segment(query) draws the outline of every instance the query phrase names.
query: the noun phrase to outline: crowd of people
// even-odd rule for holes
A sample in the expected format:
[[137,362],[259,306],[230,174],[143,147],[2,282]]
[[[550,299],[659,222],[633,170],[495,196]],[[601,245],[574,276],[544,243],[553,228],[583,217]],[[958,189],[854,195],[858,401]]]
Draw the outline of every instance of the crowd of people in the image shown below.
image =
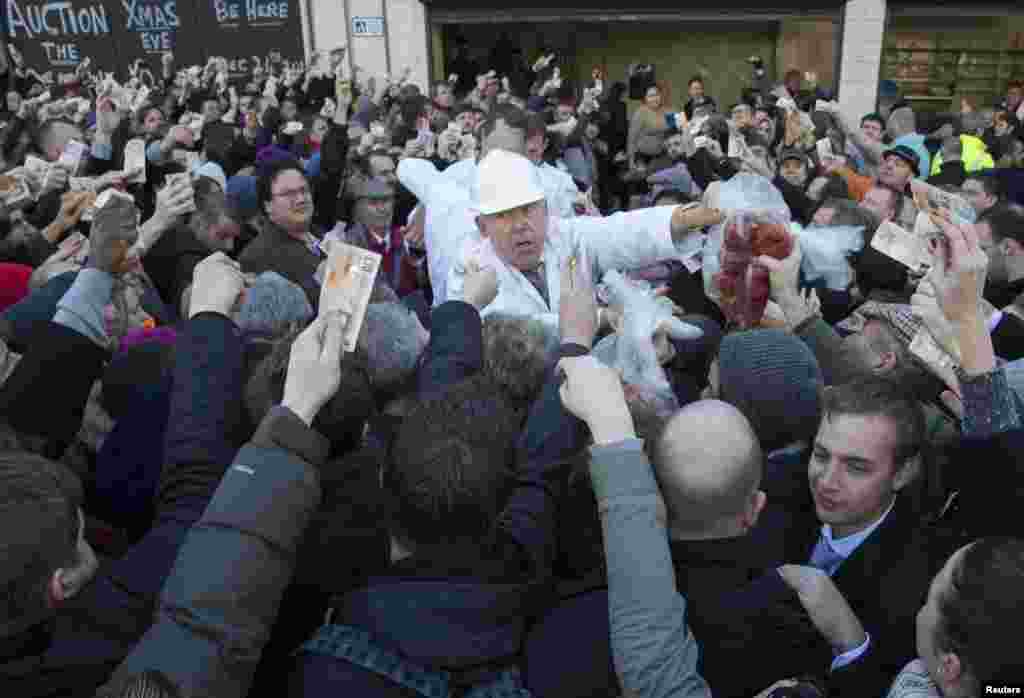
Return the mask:
[[[0,277],[0,687],[4,696],[171,698],[252,696],[595,697],[977,697],[1024,688],[1024,661],[1012,637],[1024,624],[1024,533],[1016,515],[1024,490],[1024,89],[1015,81],[992,109],[964,100],[958,113],[921,114],[883,82],[876,113],[850,117],[812,75],[794,69],[772,86],[759,59],[740,102],[720,105],[703,77],[692,78],[683,103],[643,65],[614,82],[599,67],[582,83],[563,77],[558,56],[545,52],[531,66],[514,46],[481,67],[459,46],[446,80],[420,88],[403,76],[369,79],[339,51],[230,80],[226,60],[182,67],[167,53],[158,77],[134,64],[125,76],[81,69],[59,86],[12,53],[2,130]],[[381,255],[366,311],[319,310],[330,253],[341,242]]]

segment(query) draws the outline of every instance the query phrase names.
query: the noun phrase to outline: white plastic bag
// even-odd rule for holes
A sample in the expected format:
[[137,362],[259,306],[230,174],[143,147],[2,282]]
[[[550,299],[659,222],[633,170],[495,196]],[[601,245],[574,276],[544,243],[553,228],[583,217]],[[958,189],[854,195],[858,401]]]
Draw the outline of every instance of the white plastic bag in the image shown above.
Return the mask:
[[803,255],[801,269],[807,283],[823,280],[827,288],[836,291],[846,291],[855,280],[855,273],[849,261],[850,256],[861,251],[864,246],[864,226],[824,226],[812,225],[806,228],[793,227]]
[[618,272],[609,270],[603,278],[604,290],[610,307],[621,314],[622,322],[616,333],[599,342],[593,353],[599,360],[617,370],[625,383],[633,386],[662,412],[669,414],[679,407],[666,374],[660,363],[655,343],[655,335],[662,329],[669,339],[695,339],[703,335],[701,330],[674,317],[671,302],[653,295],[650,290],[631,282]]

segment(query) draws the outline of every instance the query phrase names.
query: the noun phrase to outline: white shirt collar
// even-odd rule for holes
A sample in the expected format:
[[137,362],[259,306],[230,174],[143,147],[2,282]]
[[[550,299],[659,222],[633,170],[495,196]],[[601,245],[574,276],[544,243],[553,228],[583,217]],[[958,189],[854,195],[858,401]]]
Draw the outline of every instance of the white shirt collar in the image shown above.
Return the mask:
[[827,545],[845,560],[854,553],[859,546],[882,524],[894,507],[896,498],[894,497],[892,502],[883,515],[874,523],[864,530],[837,540],[833,538],[831,526],[824,523],[821,528],[821,534]]

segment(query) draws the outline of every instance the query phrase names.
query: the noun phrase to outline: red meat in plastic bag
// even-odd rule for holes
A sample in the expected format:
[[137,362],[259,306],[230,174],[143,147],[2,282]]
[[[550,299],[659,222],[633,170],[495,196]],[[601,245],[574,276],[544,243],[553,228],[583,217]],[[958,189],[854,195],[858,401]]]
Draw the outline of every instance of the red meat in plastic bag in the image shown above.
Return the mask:
[[721,293],[723,310],[729,319],[744,328],[756,326],[764,315],[770,293],[770,279],[767,271],[750,263],[753,258],[764,255],[783,260],[791,254],[794,242],[784,222],[767,217],[761,217],[739,214],[726,223],[720,255],[721,269],[715,280]]

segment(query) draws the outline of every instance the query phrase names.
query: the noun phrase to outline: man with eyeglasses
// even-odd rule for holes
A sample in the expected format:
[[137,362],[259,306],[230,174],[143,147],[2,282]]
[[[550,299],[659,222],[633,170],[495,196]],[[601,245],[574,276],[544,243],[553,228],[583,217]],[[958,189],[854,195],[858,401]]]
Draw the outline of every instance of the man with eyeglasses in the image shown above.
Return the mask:
[[273,270],[303,288],[314,307],[319,301],[319,285],[314,278],[318,267],[323,258],[319,245],[320,240],[311,233],[313,202],[311,190],[300,163],[284,159],[271,165],[257,183],[257,197],[259,206],[266,219],[262,232],[245,249],[239,259],[243,272],[256,274]]

